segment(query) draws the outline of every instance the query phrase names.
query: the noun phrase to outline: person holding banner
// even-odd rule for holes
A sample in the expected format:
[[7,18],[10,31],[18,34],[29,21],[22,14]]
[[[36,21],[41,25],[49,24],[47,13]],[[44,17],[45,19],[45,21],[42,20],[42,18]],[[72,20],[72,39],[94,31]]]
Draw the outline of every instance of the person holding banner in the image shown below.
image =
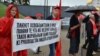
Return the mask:
[[[29,19],[39,20],[43,20],[43,14],[39,13],[35,13],[37,14],[33,17],[31,16],[27,16],[24,18]],[[39,54],[40,51],[41,53],[40,48],[40,47],[38,47],[36,54]]]
[[11,4],[9,5],[8,6],[6,12],[6,16],[0,19],[0,56],[27,56],[27,51],[26,50],[15,52],[13,54],[12,48],[13,50],[12,45],[12,40],[11,35],[12,27],[14,19],[15,18],[19,18],[19,14],[18,9],[15,5]]
[[[36,20],[43,20],[43,14],[41,13],[36,13],[35,18],[36,16]],[[41,52],[40,49],[40,47],[38,47],[36,54],[40,54],[38,53]]]
[[43,14],[41,13],[36,13],[35,17],[36,17],[37,20],[42,20],[43,18]]
[[[59,20],[59,12],[60,8],[61,7],[57,6],[53,8],[53,11],[51,16],[47,17],[47,20]],[[55,52],[56,46],[57,43],[52,43],[54,44],[50,44],[49,47],[50,51],[49,56],[55,56]]]

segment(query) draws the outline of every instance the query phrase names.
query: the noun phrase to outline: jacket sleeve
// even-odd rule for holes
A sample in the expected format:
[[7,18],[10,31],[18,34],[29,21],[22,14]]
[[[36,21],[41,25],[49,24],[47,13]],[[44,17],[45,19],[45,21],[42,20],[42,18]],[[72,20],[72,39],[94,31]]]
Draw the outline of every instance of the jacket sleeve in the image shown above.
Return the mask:
[[11,27],[11,21],[8,19],[0,19],[0,36],[3,36],[4,34],[4,36],[10,31]]
[[72,17],[70,20],[70,28],[74,26],[74,23]]
[[6,22],[2,19],[0,19],[0,35],[3,35],[4,31],[5,25]]
[[52,20],[52,16],[50,16],[45,19],[47,20]]
[[85,17],[85,19],[83,21],[83,23],[87,23],[89,20],[89,16]]
[[77,18],[75,18],[71,17],[70,21],[69,25],[70,23],[70,28],[77,25],[78,23],[79,25]]
[[90,37],[88,38],[93,37],[93,28],[91,23],[89,22],[91,21],[89,21],[86,26],[87,34],[87,36]]

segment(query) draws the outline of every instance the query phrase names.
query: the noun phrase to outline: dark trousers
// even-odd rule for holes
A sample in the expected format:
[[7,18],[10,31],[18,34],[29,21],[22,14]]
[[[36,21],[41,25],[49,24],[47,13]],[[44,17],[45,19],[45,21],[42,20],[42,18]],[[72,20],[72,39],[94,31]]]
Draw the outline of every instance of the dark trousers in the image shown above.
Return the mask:
[[55,56],[55,43],[51,44],[49,46],[50,51],[49,56]]
[[95,43],[94,50],[95,51],[99,50],[98,49],[98,38],[97,36],[94,40],[94,45]]
[[69,54],[73,54],[72,55],[76,53],[78,53],[80,41],[80,38],[70,38],[70,43]]
[[100,32],[98,32],[96,37],[95,40],[95,50],[93,51],[97,51],[98,50],[98,46],[99,42],[98,44],[99,38],[99,34]]
[[89,44],[87,50],[86,56],[93,56],[93,54],[92,54],[94,50],[94,48],[95,44],[94,46],[95,42],[94,39],[89,38],[89,40],[88,38]]

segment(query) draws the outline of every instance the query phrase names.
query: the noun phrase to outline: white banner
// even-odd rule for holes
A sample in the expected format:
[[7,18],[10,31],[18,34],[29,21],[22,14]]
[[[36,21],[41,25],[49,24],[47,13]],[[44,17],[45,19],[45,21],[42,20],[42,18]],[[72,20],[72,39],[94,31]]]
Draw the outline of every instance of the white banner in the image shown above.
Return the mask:
[[12,29],[12,44],[13,52],[14,52],[26,49],[33,49],[31,50],[36,51],[37,48],[41,46],[48,45],[56,42],[59,41],[60,37],[61,23],[61,21],[46,20],[39,20],[25,19],[14,19],[14,21]]

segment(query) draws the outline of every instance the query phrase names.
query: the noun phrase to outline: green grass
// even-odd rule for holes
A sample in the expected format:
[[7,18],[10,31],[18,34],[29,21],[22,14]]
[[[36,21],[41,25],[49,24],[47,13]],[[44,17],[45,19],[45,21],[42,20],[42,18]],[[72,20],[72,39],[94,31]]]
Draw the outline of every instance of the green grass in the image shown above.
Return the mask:
[[3,17],[5,14],[6,6],[1,3],[0,4],[0,17]]
[[[0,4],[0,17],[1,17],[5,16],[6,10],[6,6],[1,3]],[[24,16],[20,14],[20,18],[24,18]]]

